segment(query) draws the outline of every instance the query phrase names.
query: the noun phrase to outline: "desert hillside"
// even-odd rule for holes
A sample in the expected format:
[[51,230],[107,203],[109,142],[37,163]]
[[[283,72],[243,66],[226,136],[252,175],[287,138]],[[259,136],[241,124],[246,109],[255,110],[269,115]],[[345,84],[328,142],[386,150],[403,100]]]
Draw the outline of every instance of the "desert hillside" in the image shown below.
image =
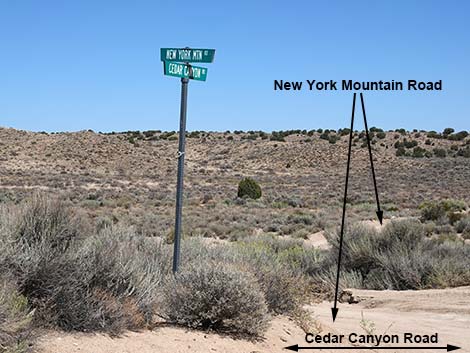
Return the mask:
[[[253,232],[258,228],[267,229],[270,222],[292,211],[304,209],[309,212],[327,208],[334,213],[342,201],[348,142],[347,129],[332,131],[297,130],[270,134],[260,132],[188,133],[186,159],[185,182],[186,232],[220,236],[226,233],[221,227],[236,227]],[[94,217],[101,217],[102,221],[124,222],[134,224],[144,231],[163,235],[171,230],[176,179],[177,133],[150,131],[104,134],[87,131],[71,133],[37,133],[8,129],[0,129],[0,141],[2,152],[0,158],[0,199],[18,201],[37,189],[62,195]],[[470,175],[470,139],[465,132],[406,132],[402,130],[385,132],[372,128],[372,145],[380,197],[388,217],[413,214],[417,206],[427,200],[452,198],[469,201],[468,182]],[[349,197],[351,205],[358,211],[374,206],[373,186],[364,132],[355,132],[354,138]],[[250,207],[256,209],[248,216],[236,199],[238,181],[246,176],[255,178],[262,186],[263,198],[256,204]],[[228,209],[236,215],[231,223],[227,218]]]
[[331,307],[334,296],[349,133],[348,129],[274,132],[189,132],[187,142],[181,265],[176,275],[172,274],[177,138],[176,133],[156,131],[109,133],[86,131],[70,133],[37,133],[0,128],[0,353],[44,352],[188,352],[275,352],[304,341],[305,331],[318,334],[360,332],[371,334],[378,332],[440,334],[440,343],[459,345],[468,352],[469,342],[462,329],[468,326],[470,271],[470,138],[465,131],[385,131],[371,127],[371,141],[379,196],[384,215],[383,226],[377,221],[375,196],[365,132],[354,132],[342,260],[338,288],[340,313],[335,324],[331,324]]

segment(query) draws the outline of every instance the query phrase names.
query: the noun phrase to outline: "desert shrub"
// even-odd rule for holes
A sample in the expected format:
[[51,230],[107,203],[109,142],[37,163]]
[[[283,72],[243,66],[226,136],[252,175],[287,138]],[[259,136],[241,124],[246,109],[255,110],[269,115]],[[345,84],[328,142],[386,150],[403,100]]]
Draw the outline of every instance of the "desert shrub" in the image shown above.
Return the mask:
[[117,333],[125,329],[134,329],[142,327],[151,320],[154,313],[160,287],[169,270],[169,257],[160,244],[151,244],[142,237],[135,236],[129,229],[108,229],[97,235],[89,238],[73,253],[64,258],[53,268],[55,272],[47,284],[51,291],[51,298],[40,298],[49,300],[44,316],[53,324],[67,330],[104,330]]
[[39,194],[35,194],[32,198],[25,201],[19,209],[11,209],[18,214],[14,215],[13,233],[13,237],[17,242],[29,247],[36,247],[47,246],[53,253],[61,253],[66,251],[72,240],[81,235],[84,230],[84,226],[80,218],[76,217],[70,208],[63,202],[57,199],[51,199]]
[[444,218],[453,218],[456,216],[453,214],[460,212],[465,209],[465,205],[462,201],[458,201],[450,199],[446,200],[436,201],[427,201],[422,203],[419,207],[421,214],[421,221],[435,221],[440,220]]
[[415,147],[418,146],[418,142],[415,140],[406,140],[405,138],[404,143],[404,147],[410,149]]
[[82,229],[80,220],[76,219],[71,209],[58,200],[51,200],[39,195],[35,195],[18,207],[11,207],[2,211],[2,222],[3,226],[2,233],[3,250],[0,256],[0,267],[12,274],[17,283],[20,293],[26,296],[33,306],[43,306],[42,297],[49,297],[49,286],[48,281],[63,255],[67,252],[74,242],[81,234]]
[[470,158],[470,147],[468,146],[464,148],[460,148],[457,153],[458,156],[461,156],[466,158]]
[[452,134],[447,137],[449,140],[460,141],[466,138],[469,134],[467,131],[460,131],[460,132],[453,134]]
[[426,151],[426,150],[418,146],[413,149],[412,157],[417,158],[423,158]]
[[433,150],[434,156],[441,158],[442,158],[446,157],[447,153],[445,149],[443,148],[434,148]]
[[164,289],[164,300],[163,311],[165,316],[172,322],[194,328],[199,328],[252,335],[260,335],[266,330],[269,318],[267,308],[263,294],[255,278],[251,274],[222,263],[204,262],[194,263],[184,268],[173,278],[169,280]]
[[[470,262],[467,256],[470,251],[470,246],[454,241],[450,238],[436,240],[427,238],[424,227],[419,221],[411,220],[393,221],[386,225],[380,232],[360,224],[346,227],[345,237],[348,241],[343,243],[343,270],[346,276],[350,275],[357,280],[356,285],[371,289],[395,289],[399,290],[410,289],[435,288],[457,285],[465,285],[470,283]],[[326,257],[319,271],[313,274],[314,279],[323,283],[327,286],[332,286],[331,274],[336,266],[339,238],[337,234],[330,234],[328,237],[333,246],[331,253]]]
[[[337,271],[334,266],[329,266],[316,274],[315,277],[314,286],[315,292],[325,299],[329,300],[333,300],[334,296],[334,292],[336,284],[336,279]],[[363,288],[363,277],[359,272],[352,270],[346,271],[340,271],[339,292],[351,288]]]
[[377,136],[378,139],[384,139],[386,137],[386,133],[382,131],[379,131],[376,136]]
[[266,236],[244,241],[238,245],[235,257],[237,262],[244,266],[250,271],[254,273],[264,293],[269,310],[277,314],[289,314],[300,308],[307,298],[308,285],[305,281],[303,274],[308,272],[309,267],[314,266],[319,263],[319,256],[316,250],[308,250],[301,247],[301,241],[297,239],[293,240],[276,239],[272,237]]
[[290,223],[306,225],[312,225],[314,224],[316,219],[314,215],[302,213],[295,213],[293,214],[292,214],[287,217],[287,221]]
[[339,139],[340,141],[340,136],[338,135],[329,135],[328,138],[328,140],[330,144],[335,144]]
[[446,234],[453,233],[454,231],[453,227],[449,224],[445,223],[445,224],[434,225],[434,233],[437,234]]
[[455,230],[459,233],[470,233],[470,217],[467,216],[467,217],[460,219],[455,225]]
[[398,149],[399,148],[404,148],[405,145],[404,144],[402,141],[397,141],[394,143],[394,147]]
[[200,136],[200,132],[198,131],[193,131],[191,132],[186,134],[187,137],[190,138],[199,138]]
[[320,139],[327,140],[329,140],[330,136],[329,134],[329,130],[325,130],[322,134],[319,135]]
[[103,330],[117,332],[127,328],[136,328],[144,326],[152,317],[159,287],[168,267],[168,258],[157,244],[148,244],[146,238],[135,236],[131,229],[106,227],[98,234],[81,239],[80,221],[75,220],[73,210],[56,201],[52,201],[42,197],[35,197],[17,209],[13,208],[8,212],[2,211],[0,230],[2,234],[0,238],[0,269],[11,274],[12,280],[18,284],[18,291],[28,300],[29,306],[35,310],[34,320],[36,324],[57,327],[67,330]]
[[434,265],[434,270],[430,277],[431,287],[438,288],[466,286],[470,283],[470,265],[469,261],[470,251],[470,246],[459,242],[443,242],[445,243],[435,245],[431,247],[426,255],[430,258]]
[[443,135],[449,135],[453,133],[454,133],[455,130],[452,128],[445,128],[443,131]]
[[285,141],[284,135],[280,132],[273,131],[270,137],[270,141],[286,142]]
[[306,269],[319,264],[319,252],[315,249],[306,249],[302,247],[303,242],[299,239],[287,239],[267,235],[263,236],[252,236],[243,238],[229,246],[225,245],[213,245],[209,246],[198,238],[190,238],[183,244],[182,257],[181,263],[190,264],[194,262],[198,263],[202,262],[230,264],[234,268],[239,269],[247,273],[251,273],[256,279],[265,299],[269,311],[273,313],[292,315],[300,309],[307,301],[309,297],[310,286],[306,276]]
[[462,238],[465,240],[469,240],[470,238],[470,229],[467,228],[462,234]]
[[[374,258],[370,255],[376,251],[378,235],[376,230],[373,228],[359,223],[351,226],[348,226],[346,231],[348,242],[343,242],[342,264],[344,268],[352,269],[364,276],[369,272],[374,265]],[[334,257],[337,256],[339,249],[339,238],[337,234],[327,233],[327,238],[333,247],[332,253],[333,257],[332,262],[335,262]]]
[[427,133],[427,137],[430,138],[434,138],[438,139],[442,138],[442,135],[438,133],[435,131],[430,131]]
[[404,147],[398,147],[395,154],[396,154],[397,157],[406,156],[406,151]]
[[14,286],[11,281],[4,277],[0,278],[0,352],[10,353],[17,353],[26,352],[28,348],[28,341],[31,331],[31,322],[35,311],[29,311],[27,298],[20,294]]
[[426,253],[421,242],[416,243],[413,247],[408,247],[405,242],[397,242],[389,250],[378,253],[374,258],[378,266],[369,274],[365,281],[365,286],[377,289],[394,289],[398,290],[427,288],[432,286],[430,278],[434,270],[431,257]]
[[257,199],[261,197],[262,195],[261,187],[260,186],[254,179],[250,178],[244,178],[239,182],[238,189],[238,197],[243,198],[243,197],[247,197],[253,199]]

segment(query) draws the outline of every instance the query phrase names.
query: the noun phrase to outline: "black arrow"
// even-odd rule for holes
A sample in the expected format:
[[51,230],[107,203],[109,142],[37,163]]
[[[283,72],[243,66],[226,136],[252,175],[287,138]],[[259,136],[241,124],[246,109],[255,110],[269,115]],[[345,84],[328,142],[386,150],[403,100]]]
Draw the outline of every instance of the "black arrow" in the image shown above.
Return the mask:
[[371,166],[374,185],[377,205],[377,209],[376,213],[380,223],[382,225],[383,216],[383,212],[380,208],[379,198],[378,193],[376,182],[375,170],[374,169],[372,153],[367,122],[365,109],[363,95],[364,94],[360,93],[361,102],[364,120],[365,130],[368,147]]
[[422,350],[426,349],[427,350],[431,349],[451,351],[456,350],[461,348],[459,347],[448,344],[446,346],[434,347],[436,346],[416,347],[391,347],[393,346],[381,347],[374,346],[372,347],[368,346],[364,347],[361,346],[355,347],[324,347],[311,346],[307,347],[299,347],[298,344],[286,347],[284,349],[290,350],[298,352],[300,350],[305,350],[324,349],[328,350],[339,349],[356,349],[379,350],[400,350],[404,349],[409,350]]
[[338,259],[338,265],[337,269],[336,282],[334,303],[334,307],[331,308],[332,312],[333,322],[335,321],[338,311],[337,305],[339,285],[340,268],[341,264],[342,250],[344,230],[345,219],[347,196],[349,173],[351,156],[352,144],[353,132],[354,118],[356,95],[354,92],[353,98],[352,111],[350,131],[349,138],[348,157],[347,162],[346,177],[343,204],[342,218],[340,234],[339,252]]

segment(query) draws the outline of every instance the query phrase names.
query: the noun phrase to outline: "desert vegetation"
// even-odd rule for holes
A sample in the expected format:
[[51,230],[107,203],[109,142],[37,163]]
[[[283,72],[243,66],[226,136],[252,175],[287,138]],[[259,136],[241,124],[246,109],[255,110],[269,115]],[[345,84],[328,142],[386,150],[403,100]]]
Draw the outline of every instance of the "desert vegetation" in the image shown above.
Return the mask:
[[[175,277],[171,271],[176,163],[177,133],[157,131],[110,133],[34,133],[0,128],[2,149],[0,201],[0,353],[26,351],[39,328],[119,334],[126,330],[153,328],[163,323],[251,338],[262,337],[274,316],[290,316],[306,330],[312,325],[304,309],[306,304],[331,298],[335,274],[348,130],[294,130],[269,133],[258,131],[213,133],[198,131],[188,133],[183,230],[182,268]],[[340,283],[342,288],[389,289],[426,289],[470,285],[470,227],[468,183],[470,176],[470,161],[465,152],[470,148],[469,135],[447,129],[441,133],[370,128],[378,184],[387,223],[380,229],[370,221],[376,217],[372,185],[364,131],[355,131],[344,252],[344,261]]]
[[[322,250],[306,246],[302,239],[265,234],[240,238],[235,242],[215,242],[199,237],[185,238],[181,270],[175,277],[171,272],[171,245],[160,238],[141,235],[132,227],[109,225],[98,230],[87,225],[74,208],[57,199],[38,194],[18,205],[3,205],[1,209],[0,265],[2,276],[0,291],[0,341],[3,351],[20,351],[27,348],[31,329],[43,327],[83,331],[101,331],[118,334],[127,329],[140,329],[157,325],[161,322],[258,338],[266,329],[272,316],[282,314],[301,321],[303,304],[331,296],[336,263],[338,238],[334,232],[327,236],[332,248]],[[359,223],[348,226],[344,254],[344,269],[341,283],[343,287],[382,289],[421,289],[470,285],[470,245],[464,241],[469,222],[465,204],[449,200],[422,206],[422,222],[418,219],[393,220],[381,230]],[[428,219],[436,219],[452,228],[456,235],[429,233]],[[449,213],[462,211],[462,216],[450,226]],[[311,221],[308,217],[298,216],[298,222],[308,225]]]

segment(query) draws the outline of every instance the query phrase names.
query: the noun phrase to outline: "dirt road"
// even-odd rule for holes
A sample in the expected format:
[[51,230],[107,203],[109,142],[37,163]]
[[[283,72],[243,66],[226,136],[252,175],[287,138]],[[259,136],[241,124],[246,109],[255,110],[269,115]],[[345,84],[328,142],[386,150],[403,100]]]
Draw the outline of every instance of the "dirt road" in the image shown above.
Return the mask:
[[[339,313],[334,325],[331,319],[331,303],[324,302],[307,308],[317,320],[322,330],[321,334],[332,333],[348,335],[352,332],[359,334],[396,334],[402,336],[404,332],[430,335],[438,332],[439,342],[438,346],[444,346],[448,343],[462,348],[455,352],[470,353],[470,286],[452,289],[416,291],[378,291],[354,290],[352,295],[360,301],[355,304],[339,304]],[[171,327],[160,328],[153,331],[129,332],[119,338],[111,338],[105,335],[69,334],[51,332],[40,338],[36,346],[38,351],[45,353],[180,353],[186,352],[203,353],[211,352],[224,353],[258,353],[287,352],[284,347],[295,344],[306,345],[304,332],[289,319],[277,316],[262,341],[254,342],[239,340],[219,335]],[[370,350],[362,350],[359,345],[353,352],[370,352]],[[443,350],[426,350],[422,352],[443,352]],[[406,353],[402,350],[397,352]]]

